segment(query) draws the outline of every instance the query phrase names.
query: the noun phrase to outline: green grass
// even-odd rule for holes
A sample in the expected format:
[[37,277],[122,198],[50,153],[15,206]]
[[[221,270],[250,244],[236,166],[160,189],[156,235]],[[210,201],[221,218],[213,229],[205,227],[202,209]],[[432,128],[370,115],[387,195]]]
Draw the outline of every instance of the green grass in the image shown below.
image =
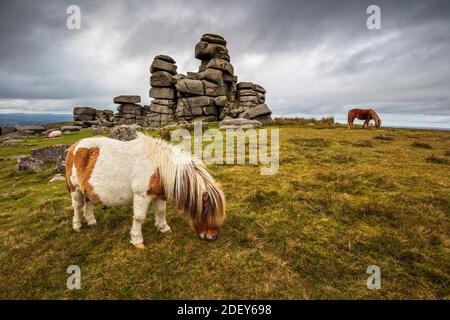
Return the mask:
[[[135,249],[129,242],[129,230],[131,226],[131,208],[95,209],[98,225],[75,234],[71,229],[72,211],[70,197],[63,182],[47,183],[53,173],[51,167],[38,174],[15,172],[15,161],[0,161],[0,299],[227,299],[449,299],[450,261],[450,195],[450,168],[448,161],[450,146],[450,132],[400,129],[365,130],[357,129],[351,131],[339,126],[302,127],[285,124],[280,127],[280,171],[274,176],[259,175],[260,165],[211,165],[208,170],[223,184],[227,199],[227,216],[221,237],[217,241],[207,242],[198,239],[188,222],[169,204],[167,218],[174,233],[161,236],[154,227],[153,207],[149,213],[143,232],[147,248],[143,251]],[[0,157],[25,154],[32,148],[54,144],[69,143],[90,135],[90,130],[52,140],[43,138],[31,139],[9,146],[0,146]],[[70,291],[66,289],[67,267],[74,264],[80,266],[82,274],[82,289]],[[366,288],[367,267],[373,264],[380,266],[382,274],[382,290],[370,290]],[[411,147],[417,143],[427,145],[432,148]]]

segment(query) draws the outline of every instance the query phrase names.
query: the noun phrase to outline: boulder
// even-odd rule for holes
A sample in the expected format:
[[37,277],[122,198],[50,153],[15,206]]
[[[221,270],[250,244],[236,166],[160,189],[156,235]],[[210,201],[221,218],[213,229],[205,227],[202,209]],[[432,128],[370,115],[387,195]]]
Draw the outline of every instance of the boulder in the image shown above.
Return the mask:
[[151,112],[163,114],[173,114],[173,110],[168,106],[166,105],[162,105],[156,104],[152,102],[149,109]]
[[174,106],[175,104],[175,100],[161,99],[154,99],[152,102],[152,103],[162,105],[170,106]]
[[176,65],[160,59],[154,59],[154,60],[150,68],[150,72],[153,73],[157,71],[166,71],[174,75],[177,73],[177,67]]
[[266,92],[266,90],[261,86],[257,84],[254,84],[254,90],[263,94],[267,93]]
[[167,99],[174,100],[176,97],[175,90],[171,88],[159,87],[153,87],[150,89],[149,96],[156,99]]
[[258,116],[252,119],[260,122],[264,125],[269,124],[271,124],[273,123],[273,120],[271,116],[272,115],[261,115],[263,116]]
[[272,113],[271,111],[266,104],[262,104],[250,109],[243,114],[243,118],[249,119],[253,119],[259,116],[262,116],[269,115]]
[[105,127],[97,126],[99,127],[95,126],[91,128],[93,135],[102,135],[106,132],[106,128]]
[[202,107],[209,106],[214,104],[214,100],[209,97],[205,96],[200,96],[198,97],[192,97],[181,99],[183,100],[192,108]]
[[170,73],[166,71],[157,71],[152,74],[150,78],[150,82],[151,86],[160,87],[170,87],[174,84],[175,80],[173,75]]
[[141,97],[136,95],[121,95],[116,97],[115,97],[113,101],[117,104],[131,104],[140,103],[141,101]]
[[254,90],[250,89],[242,89],[240,90],[239,91],[239,95],[240,97],[245,96],[257,96],[258,94]]
[[39,134],[45,131],[46,129],[45,127],[38,125],[23,125],[25,126],[21,126],[17,127],[17,130],[23,133],[28,134]]
[[205,41],[201,41],[195,45],[195,58],[199,59],[200,60],[207,60],[211,59],[215,57],[217,58],[221,58],[227,60],[227,56],[229,61],[228,49],[223,45],[219,44],[204,42]]
[[220,85],[224,84],[223,83],[222,72],[223,71],[216,69],[209,68],[202,72],[201,71],[201,75],[202,79],[204,79]]
[[202,95],[204,94],[204,90],[202,81],[198,80],[186,79],[180,79],[182,80],[178,80],[175,86],[178,92],[185,93],[193,95]]
[[95,119],[95,115],[89,114],[83,114],[79,115],[74,115],[74,120],[77,121],[90,121]]
[[52,132],[48,133],[47,137],[50,138],[54,138],[62,136],[62,132],[59,130],[53,130],[55,131],[50,131]]
[[30,156],[22,156],[18,158],[16,166],[16,170],[19,171],[31,171],[36,173],[42,171],[45,167],[45,163],[41,160],[35,159]]
[[217,115],[218,112],[216,107],[212,106],[207,106],[209,107],[204,107],[203,110],[203,114],[208,115]]
[[[76,132],[80,131],[80,127],[78,126],[63,126],[61,129],[61,130],[63,133],[70,132]],[[74,123],[75,125],[75,122]],[[84,125],[84,122],[83,123]]]
[[205,34],[201,37],[201,41],[207,42],[210,43],[214,43],[226,46],[227,42],[226,41],[222,36],[214,34]]
[[17,131],[17,128],[13,127],[1,126],[0,129],[0,135],[2,135],[12,133]]
[[237,88],[238,90],[243,89],[252,89],[252,91],[254,87],[253,83],[249,82],[241,82],[237,84]]
[[175,82],[181,79],[187,78],[187,76],[182,74],[177,74],[173,76],[173,78]]
[[65,161],[66,157],[65,155],[60,157],[56,160],[54,171],[56,173],[62,173],[66,171],[66,165]]
[[224,107],[227,101],[227,97],[225,96],[219,96],[214,99],[214,103],[215,105],[220,107]]
[[251,95],[247,96],[241,96],[239,97],[239,101],[243,103],[244,102],[254,102],[256,104],[258,103],[258,99],[257,96],[252,96],[254,95],[250,96]]
[[68,144],[59,144],[61,145],[57,145],[46,147],[31,150],[30,153],[32,158],[45,162],[56,162],[60,157],[65,158],[66,152],[66,150],[71,146]]
[[140,115],[143,109],[144,108],[140,105],[136,104],[120,104],[117,109],[120,113],[127,114]]
[[168,62],[172,64],[175,64],[176,62],[173,58],[167,55],[156,55],[154,59],[162,60],[166,62]]
[[222,71],[230,76],[231,76],[230,81],[231,83],[233,74],[234,74],[234,69],[230,62],[229,62],[226,60],[217,58],[213,58],[207,63],[206,68],[210,68],[217,69]]
[[262,126],[261,122],[255,120],[251,120],[242,118],[226,118],[219,123],[219,128],[222,129],[236,129],[241,128],[245,129],[252,128],[260,127]]
[[205,94],[207,96],[215,97],[220,96],[225,96],[227,93],[225,87],[222,86],[211,82],[206,80],[202,80],[203,85]]
[[76,115],[95,115],[97,111],[96,109],[89,107],[75,107],[73,111],[73,114]]
[[161,125],[164,125],[168,123],[173,122],[174,118],[173,115],[161,114],[160,119]]
[[187,78],[194,80],[200,80],[200,77],[198,73],[196,72],[187,72]]
[[139,129],[139,125],[120,125],[122,126],[117,126],[112,129],[110,134],[110,138],[116,139],[122,141],[127,141],[134,140],[137,136],[137,130]]

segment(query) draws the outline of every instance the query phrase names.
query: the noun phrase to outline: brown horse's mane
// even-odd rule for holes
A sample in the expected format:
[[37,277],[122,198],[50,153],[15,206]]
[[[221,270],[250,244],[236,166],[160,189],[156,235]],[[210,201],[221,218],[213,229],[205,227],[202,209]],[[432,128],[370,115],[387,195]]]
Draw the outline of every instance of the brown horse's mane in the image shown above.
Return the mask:
[[380,119],[380,118],[376,112],[372,109],[368,109],[370,110],[370,113],[372,117],[375,121],[379,121]]

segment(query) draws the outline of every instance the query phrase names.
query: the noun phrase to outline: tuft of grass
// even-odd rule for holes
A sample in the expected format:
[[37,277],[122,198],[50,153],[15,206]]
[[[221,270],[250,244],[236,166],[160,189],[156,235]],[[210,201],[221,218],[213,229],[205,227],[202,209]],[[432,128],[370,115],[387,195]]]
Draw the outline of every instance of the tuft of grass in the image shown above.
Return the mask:
[[268,207],[275,204],[279,202],[281,198],[281,194],[276,191],[272,190],[273,191],[266,191],[259,190],[255,191],[244,200],[250,205],[248,206],[252,207],[263,208]]
[[372,139],[387,141],[393,141],[394,139],[394,137],[393,136],[385,135],[378,135],[376,136]]
[[305,147],[310,148],[316,148],[327,147],[330,145],[330,141],[326,139],[322,138],[292,138],[288,141],[296,145]]
[[353,142],[353,146],[358,147],[367,148],[371,148],[373,147],[373,143],[369,140],[361,140],[361,141],[354,143]]
[[424,149],[432,149],[432,146],[430,144],[426,143],[419,142],[415,142],[411,144],[411,147],[415,148]]
[[432,155],[428,157],[427,156],[426,161],[437,164],[449,164],[449,163],[448,159],[443,158],[435,156],[436,155]]

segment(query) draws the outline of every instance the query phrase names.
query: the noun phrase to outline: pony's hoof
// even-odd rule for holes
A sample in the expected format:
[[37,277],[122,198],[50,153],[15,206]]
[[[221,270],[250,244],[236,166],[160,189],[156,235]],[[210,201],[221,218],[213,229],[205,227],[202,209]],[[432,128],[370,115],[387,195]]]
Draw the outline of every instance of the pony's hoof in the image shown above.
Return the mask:
[[145,249],[145,247],[144,243],[140,243],[138,244],[134,244],[134,247],[141,250]]
[[87,222],[88,226],[91,227],[95,227],[97,224],[97,222],[95,221],[91,222]]
[[81,227],[79,228],[73,228],[74,231],[78,233],[81,232]]
[[172,231],[171,228],[167,225],[159,229],[160,233],[164,234],[168,234],[173,232]]

